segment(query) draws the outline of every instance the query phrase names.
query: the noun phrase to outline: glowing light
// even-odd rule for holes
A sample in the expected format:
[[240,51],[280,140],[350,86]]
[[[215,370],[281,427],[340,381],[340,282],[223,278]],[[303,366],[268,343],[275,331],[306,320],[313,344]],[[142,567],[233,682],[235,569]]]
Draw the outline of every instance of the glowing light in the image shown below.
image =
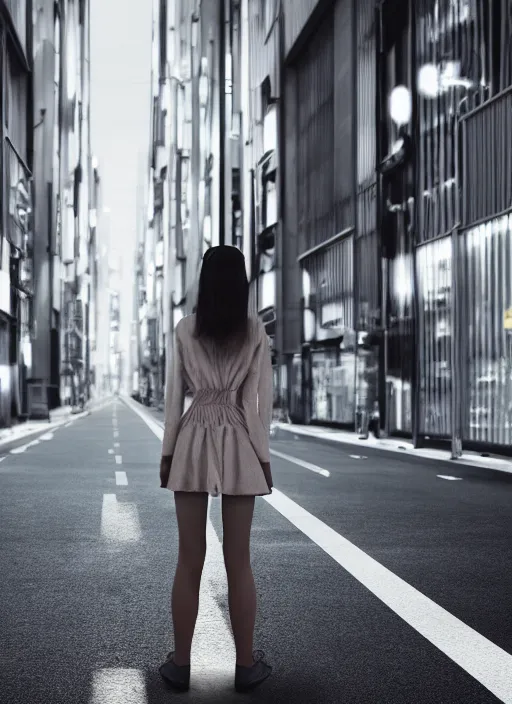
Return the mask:
[[418,72],[418,92],[425,97],[434,98],[439,94],[439,75],[437,67],[432,64],[426,64],[420,68]]
[[406,86],[401,85],[395,87],[390,94],[389,103],[389,110],[392,120],[399,126],[407,124],[410,121],[412,112],[412,105],[411,94],[409,90]]

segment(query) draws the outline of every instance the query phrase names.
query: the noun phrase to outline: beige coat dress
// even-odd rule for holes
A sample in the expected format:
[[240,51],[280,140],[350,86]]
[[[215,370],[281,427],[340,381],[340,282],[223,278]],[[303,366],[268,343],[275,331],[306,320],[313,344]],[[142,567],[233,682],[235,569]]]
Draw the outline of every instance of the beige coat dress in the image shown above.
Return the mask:
[[[273,395],[273,380],[269,345],[264,326],[260,320],[251,318],[249,324],[249,334],[243,348],[237,351],[221,350],[210,342],[194,338],[195,316],[191,315],[181,320],[176,327],[173,344],[168,353],[165,406],[165,425],[162,454],[173,457],[167,488],[173,491],[207,492],[211,495],[266,495],[270,493],[260,463],[270,461],[269,436]],[[183,414],[186,389],[193,394],[192,404]]]

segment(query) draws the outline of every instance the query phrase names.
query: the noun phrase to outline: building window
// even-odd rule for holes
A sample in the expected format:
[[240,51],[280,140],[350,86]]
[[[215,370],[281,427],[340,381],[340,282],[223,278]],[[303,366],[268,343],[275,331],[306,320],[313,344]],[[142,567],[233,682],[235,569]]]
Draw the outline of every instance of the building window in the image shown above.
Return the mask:
[[22,69],[15,57],[8,53],[7,54],[6,64],[7,62],[5,97],[5,125],[8,137],[24,161],[27,162],[27,121],[26,121],[28,110],[28,78],[26,74]]
[[11,17],[20,43],[25,52],[27,48],[27,2],[24,0],[3,0]]
[[334,53],[333,20],[331,14],[317,32],[296,66],[297,94],[297,209],[299,250],[303,252],[325,241],[336,234],[336,228],[334,194],[335,152],[334,136],[335,132],[334,117]]
[[29,241],[31,210],[31,189],[27,171],[21,162],[12,146],[7,141],[5,148],[7,183],[8,218],[7,223],[7,237],[11,244],[24,254],[26,254],[31,243]]
[[263,26],[265,37],[269,34],[276,18],[277,8],[277,0],[261,0],[261,14]]

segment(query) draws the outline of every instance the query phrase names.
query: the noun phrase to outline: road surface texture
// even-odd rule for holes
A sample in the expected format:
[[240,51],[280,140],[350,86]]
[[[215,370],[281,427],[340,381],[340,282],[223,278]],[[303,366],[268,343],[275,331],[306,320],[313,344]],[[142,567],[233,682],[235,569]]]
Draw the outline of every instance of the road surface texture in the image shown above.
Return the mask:
[[248,700],[276,704],[487,704],[512,701],[512,475],[459,467],[455,471],[431,462],[365,449],[363,455],[349,445],[331,446],[278,434],[272,439],[274,493],[257,501],[253,533],[253,562],[259,599],[255,647],[263,649],[274,668],[273,676],[251,695],[238,695],[233,692],[234,654],[229,624],[221,542],[220,499],[211,499],[208,527],[208,552],[202,586],[200,611],[193,648],[191,691],[177,695],[165,688],[157,668],[172,645],[169,597],[177,553],[177,530],[172,493],[159,488],[158,465],[162,430],[157,416],[134,402],[119,400],[40,436],[37,441],[4,451],[0,459],[0,701],[4,704],[162,704],[170,701],[229,704]]

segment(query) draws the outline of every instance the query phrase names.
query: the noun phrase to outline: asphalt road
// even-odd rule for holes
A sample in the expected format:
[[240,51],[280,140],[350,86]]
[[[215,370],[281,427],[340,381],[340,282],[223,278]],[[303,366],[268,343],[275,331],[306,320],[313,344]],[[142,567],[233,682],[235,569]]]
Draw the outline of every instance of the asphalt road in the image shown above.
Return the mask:
[[[255,647],[262,648],[275,669],[272,677],[250,696],[233,694],[234,652],[230,636],[221,547],[220,498],[211,501],[207,556],[193,655],[191,691],[180,696],[166,690],[158,674],[158,665],[172,645],[168,600],[177,552],[177,533],[172,494],[158,487],[159,429],[153,418],[148,424],[120,400],[43,436],[38,443],[0,456],[0,703],[6,704],[160,704],[171,700],[229,704],[236,701],[307,704],[483,704],[512,701],[512,476],[481,470],[447,470],[446,466],[371,450],[329,446],[279,435],[272,441],[275,491],[269,499],[258,498],[253,533],[253,564],[260,598]],[[462,477],[460,481],[440,479],[438,474]]]

